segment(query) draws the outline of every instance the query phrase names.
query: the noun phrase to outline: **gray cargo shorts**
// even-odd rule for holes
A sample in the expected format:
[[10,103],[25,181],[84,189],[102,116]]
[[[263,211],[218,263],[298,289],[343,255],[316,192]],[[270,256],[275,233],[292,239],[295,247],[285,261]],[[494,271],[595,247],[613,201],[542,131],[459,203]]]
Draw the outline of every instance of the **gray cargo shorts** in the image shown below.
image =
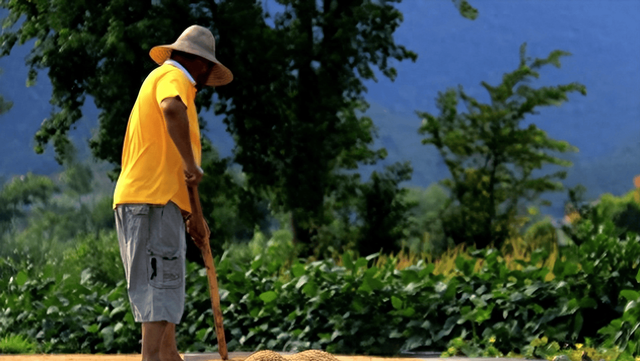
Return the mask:
[[144,204],[118,204],[115,210],[116,225],[119,244],[127,282],[129,298],[135,321],[140,322],[167,321],[175,324],[179,323],[183,313],[185,296],[185,256],[186,252],[185,225],[180,209],[172,201],[163,206]]

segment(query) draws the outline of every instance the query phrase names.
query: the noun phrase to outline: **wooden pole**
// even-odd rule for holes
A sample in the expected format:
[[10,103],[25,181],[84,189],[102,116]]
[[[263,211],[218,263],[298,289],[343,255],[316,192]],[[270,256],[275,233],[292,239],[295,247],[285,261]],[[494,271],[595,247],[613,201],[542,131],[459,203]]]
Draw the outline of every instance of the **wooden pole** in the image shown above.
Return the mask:
[[[222,360],[228,360],[228,354],[224,331],[223,321],[223,317],[220,306],[220,300],[216,269],[214,263],[211,251],[208,237],[202,245],[198,245],[201,251],[207,272],[210,296],[214,318],[215,328],[218,344],[218,350]],[[193,221],[197,222],[201,220],[204,222],[204,220],[199,198],[199,195],[197,187],[188,186],[189,195],[192,211],[191,217]]]

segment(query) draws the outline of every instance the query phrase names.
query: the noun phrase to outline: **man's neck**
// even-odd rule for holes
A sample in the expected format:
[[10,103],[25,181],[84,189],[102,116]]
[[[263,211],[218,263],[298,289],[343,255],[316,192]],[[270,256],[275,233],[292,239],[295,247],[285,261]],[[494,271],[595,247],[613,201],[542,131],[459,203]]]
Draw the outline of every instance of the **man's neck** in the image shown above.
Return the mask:
[[184,64],[175,59],[169,59],[164,63],[168,63],[173,66],[183,71],[188,78],[192,85],[196,86],[196,82],[194,78],[192,70],[190,70],[188,64]]

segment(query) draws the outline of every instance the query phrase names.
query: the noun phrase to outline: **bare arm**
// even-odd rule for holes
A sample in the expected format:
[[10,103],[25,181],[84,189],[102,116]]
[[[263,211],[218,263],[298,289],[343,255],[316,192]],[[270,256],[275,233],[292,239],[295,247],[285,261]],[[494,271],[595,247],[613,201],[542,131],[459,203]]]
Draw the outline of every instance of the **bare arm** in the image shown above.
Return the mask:
[[165,98],[160,104],[162,110],[166,121],[168,131],[182,158],[184,166],[184,170],[187,184],[191,186],[197,186],[203,175],[202,169],[196,164],[192,149],[189,128],[189,123],[186,106],[182,102],[179,97]]

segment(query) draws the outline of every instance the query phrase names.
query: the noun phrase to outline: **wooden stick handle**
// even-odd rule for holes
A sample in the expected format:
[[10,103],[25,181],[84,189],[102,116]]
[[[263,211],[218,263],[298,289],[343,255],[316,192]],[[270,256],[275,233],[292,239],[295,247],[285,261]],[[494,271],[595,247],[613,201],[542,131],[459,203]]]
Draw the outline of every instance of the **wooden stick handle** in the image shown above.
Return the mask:
[[[207,272],[210,296],[214,318],[215,328],[218,344],[218,350],[222,360],[228,360],[228,354],[223,323],[223,317],[220,306],[220,300],[216,269],[214,263],[208,238],[200,247]],[[192,209],[192,217],[203,217],[202,209],[200,204],[199,195],[197,187],[188,186],[189,196]]]
[[216,271],[210,247],[207,242],[205,246],[201,249],[207,272],[212,308],[214,315],[215,328],[218,344],[219,353],[223,361],[224,360],[228,360],[228,354],[223,323],[223,317],[220,306],[220,301],[218,284]]
[[187,186],[188,189],[189,199],[191,207],[191,217],[203,217],[203,214],[200,202],[198,188],[197,186]]

